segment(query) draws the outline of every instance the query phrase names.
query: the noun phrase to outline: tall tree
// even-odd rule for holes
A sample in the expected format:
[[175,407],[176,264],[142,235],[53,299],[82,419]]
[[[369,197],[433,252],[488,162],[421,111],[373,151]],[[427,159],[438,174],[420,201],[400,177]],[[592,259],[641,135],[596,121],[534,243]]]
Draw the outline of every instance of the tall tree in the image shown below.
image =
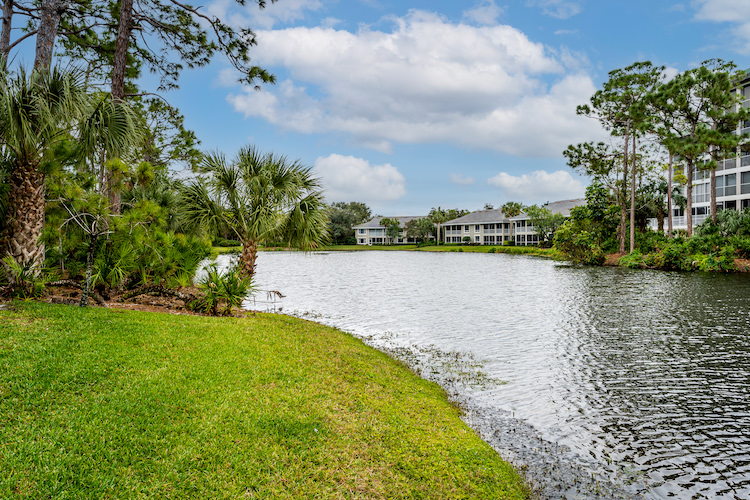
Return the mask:
[[742,96],[736,93],[735,88],[741,76],[735,73],[736,65],[730,62],[725,62],[720,59],[712,59],[702,63],[711,73],[712,86],[716,94],[706,114],[707,122],[712,132],[709,147],[711,156],[710,169],[710,208],[712,220],[716,224],[717,207],[716,202],[716,169],[718,162],[728,157],[736,157],[737,149],[741,144],[747,141],[747,135],[736,133],[738,124],[747,119],[750,115],[748,109],[742,106]]
[[366,204],[359,202],[352,202],[348,203],[342,202],[336,202],[331,205],[329,216],[329,230],[332,242],[337,244],[348,243],[356,243],[356,238],[352,227],[368,220],[372,217],[370,209]]
[[400,221],[396,218],[388,218],[386,217],[381,220],[379,224],[385,228],[385,232],[388,239],[389,244],[391,244],[398,241],[401,231]]
[[[662,79],[664,67],[655,67],[648,61],[636,63],[610,72],[608,81],[604,83],[603,88],[595,93],[591,99],[591,105],[582,105],[577,108],[577,113],[595,118],[613,135],[624,137],[622,163],[623,185],[627,185],[630,173],[630,252],[634,250],[635,222],[636,146],[637,136],[649,129],[649,115],[647,111],[648,98]],[[621,209],[620,252],[625,253],[626,223],[628,210],[625,197],[619,200]]]
[[207,154],[201,165],[202,175],[186,187],[181,197],[185,224],[217,233],[222,227],[228,227],[243,245],[239,263],[242,274],[249,277],[255,273],[258,245],[267,242],[282,242],[290,246],[306,250],[317,248],[327,242],[327,209],[324,204],[319,180],[312,175],[311,168],[273,153],[263,153],[254,147],[250,146],[241,149],[232,161],[228,161],[223,154]]
[[405,233],[408,238],[411,238],[418,242],[424,242],[428,240],[430,234],[434,233],[435,229],[435,225],[427,218],[410,219],[405,225]]
[[[714,149],[735,150],[741,138],[733,134],[738,121],[746,114],[745,110],[737,111],[733,109],[738,97],[731,92],[735,81],[730,71],[735,65],[718,60],[707,60],[699,67],[683,72],[670,81],[663,84],[653,93],[652,100],[657,106],[672,114],[673,120],[659,123],[657,130],[668,150],[672,151],[686,162],[686,218],[688,235],[692,235],[693,172],[697,165],[705,159],[705,155]],[[712,181],[712,212],[715,213],[715,177]],[[707,162],[708,168],[715,169],[715,162]]]

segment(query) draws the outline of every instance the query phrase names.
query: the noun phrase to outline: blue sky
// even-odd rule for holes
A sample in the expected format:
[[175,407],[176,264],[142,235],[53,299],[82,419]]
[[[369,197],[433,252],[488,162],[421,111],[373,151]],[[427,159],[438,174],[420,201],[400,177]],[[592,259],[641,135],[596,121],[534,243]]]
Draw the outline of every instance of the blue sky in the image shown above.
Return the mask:
[[509,200],[530,204],[582,196],[587,182],[569,169],[561,153],[567,145],[605,137],[595,122],[575,115],[575,105],[586,103],[611,71],[645,59],[681,72],[713,57],[734,61],[739,68],[750,68],[750,0],[643,1],[573,0],[468,1],[418,0],[281,0],[261,11],[252,2],[240,9],[233,0],[214,0],[203,5],[206,11],[254,28],[260,44],[251,53],[252,60],[275,74],[279,82],[258,92],[238,85],[231,67],[218,56],[209,67],[183,72],[180,89],[165,95],[186,117],[186,125],[196,132],[206,150],[221,150],[231,157],[241,146],[253,143],[261,149],[281,153],[314,167],[327,189],[328,201],[363,201],[381,215],[425,215],[431,207],[481,209],[486,202],[498,206]]

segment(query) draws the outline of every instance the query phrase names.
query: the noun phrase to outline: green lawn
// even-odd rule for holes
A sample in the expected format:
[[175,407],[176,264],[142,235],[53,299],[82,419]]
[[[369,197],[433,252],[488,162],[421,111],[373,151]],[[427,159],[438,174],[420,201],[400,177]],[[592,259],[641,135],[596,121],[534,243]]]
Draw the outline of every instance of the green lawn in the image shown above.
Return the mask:
[[334,245],[321,249],[327,251],[373,251],[377,250],[392,251],[415,251],[438,252],[458,252],[518,254],[556,257],[554,250],[529,246],[477,245],[468,245],[450,244],[452,245],[426,246],[417,248],[415,245]]
[[421,380],[399,363],[335,329],[284,316],[258,314],[244,319],[182,316],[16,302],[0,315],[0,498],[98,499],[103,498],[262,498],[317,499],[342,498],[447,498],[522,499],[528,494],[517,474],[465,425],[438,385]]

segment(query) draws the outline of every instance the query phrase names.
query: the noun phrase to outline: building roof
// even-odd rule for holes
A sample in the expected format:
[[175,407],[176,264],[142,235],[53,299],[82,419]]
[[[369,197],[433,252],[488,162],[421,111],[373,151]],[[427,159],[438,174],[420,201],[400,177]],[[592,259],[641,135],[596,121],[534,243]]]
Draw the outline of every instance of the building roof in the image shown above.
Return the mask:
[[[571,209],[577,206],[586,204],[585,198],[578,198],[580,199],[560,200],[562,201],[549,202],[541,207],[546,208],[553,214],[561,214],[565,217],[569,217]],[[510,220],[526,220],[530,217],[525,213],[521,213],[520,215],[513,218]]]
[[442,225],[463,224],[481,224],[503,222],[508,222],[509,220],[500,209],[495,209],[491,210],[486,210],[476,211],[458,218],[443,223]]
[[[491,210],[486,210],[476,211],[461,217],[442,223],[446,225],[503,223],[511,221],[528,219],[529,217],[523,212],[518,216],[511,218],[506,217],[503,213],[501,209],[495,209]],[[546,203],[543,207],[555,214],[559,213],[566,217],[570,217],[570,210],[577,206],[585,204],[586,201],[583,197],[578,199],[564,200]]]
[[396,219],[399,221],[399,226],[403,228],[405,227],[405,224],[412,220],[417,219],[426,218],[426,216],[410,216],[384,217],[380,216],[372,219],[364,223],[353,226],[353,229],[380,228],[384,227],[380,225],[380,221],[385,218]]

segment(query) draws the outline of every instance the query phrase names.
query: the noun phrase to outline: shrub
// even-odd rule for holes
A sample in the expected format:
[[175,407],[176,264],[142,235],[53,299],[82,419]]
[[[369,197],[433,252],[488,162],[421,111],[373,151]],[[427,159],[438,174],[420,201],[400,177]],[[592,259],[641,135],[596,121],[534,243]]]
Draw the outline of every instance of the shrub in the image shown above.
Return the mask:
[[637,249],[636,249],[628,255],[621,257],[618,261],[618,265],[623,266],[630,268],[643,268],[644,264],[643,254]]
[[0,264],[0,292],[13,298],[24,299],[41,297],[43,293],[47,281],[41,272],[30,264],[25,266],[20,265],[10,256],[6,256]]
[[242,276],[238,267],[230,268],[220,273],[215,263],[206,268],[206,274],[199,280],[199,287],[206,295],[198,307],[208,314],[218,315],[219,306],[223,302],[225,306],[223,314],[227,315],[231,314],[233,308],[239,306],[246,297],[255,293],[255,289],[252,278],[247,278]]
[[662,268],[664,265],[664,258],[662,253],[657,251],[647,254],[643,258],[643,263],[646,267],[651,268]]
[[554,239],[554,247],[572,261],[578,263],[593,265],[600,265],[605,261],[605,256],[594,235],[581,227],[580,221],[568,220],[556,231]]

